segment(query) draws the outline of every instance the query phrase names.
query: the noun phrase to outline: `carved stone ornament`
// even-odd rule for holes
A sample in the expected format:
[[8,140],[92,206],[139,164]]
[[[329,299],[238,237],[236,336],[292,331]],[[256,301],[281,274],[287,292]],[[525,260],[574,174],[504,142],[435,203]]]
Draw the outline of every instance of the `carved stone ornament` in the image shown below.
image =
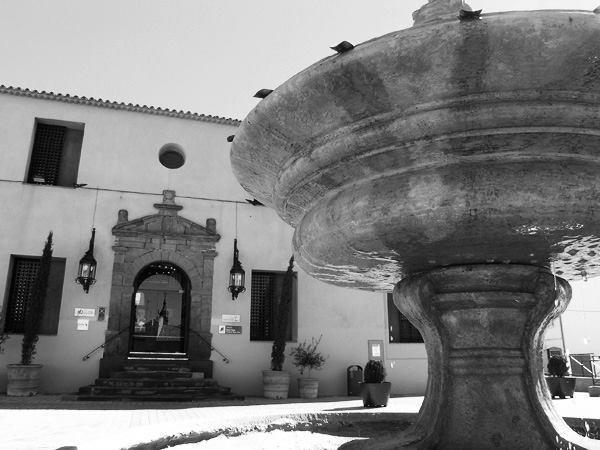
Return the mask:
[[421,7],[420,9],[413,12],[414,26],[422,25],[427,23],[455,18],[459,16],[460,9],[461,10],[471,11],[470,6],[462,0],[429,0],[428,3]]
[[125,361],[128,355],[132,305],[136,277],[147,265],[162,261],[174,264],[186,274],[190,281],[189,304],[188,313],[190,328],[187,338],[187,356],[191,364],[202,365],[204,372],[210,374],[211,336],[210,330],[211,320],[214,259],[217,255],[215,244],[221,239],[216,230],[216,220],[208,217],[205,227],[177,214],[183,207],[175,203],[175,191],[164,190],[162,203],[153,204],[158,213],[130,220],[126,210],[120,210],[118,214],[118,222],[113,228],[115,257],[113,266],[110,305],[110,312],[106,334],[107,343],[100,366],[101,376],[105,376]]

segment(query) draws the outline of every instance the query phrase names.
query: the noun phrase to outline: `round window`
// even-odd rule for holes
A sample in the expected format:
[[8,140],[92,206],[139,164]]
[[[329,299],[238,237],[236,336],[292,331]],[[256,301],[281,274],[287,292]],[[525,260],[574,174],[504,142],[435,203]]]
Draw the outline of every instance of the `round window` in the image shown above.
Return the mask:
[[159,162],[165,167],[171,169],[175,169],[179,168],[183,166],[185,162],[185,155],[180,145],[170,143],[163,146],[159,151]]

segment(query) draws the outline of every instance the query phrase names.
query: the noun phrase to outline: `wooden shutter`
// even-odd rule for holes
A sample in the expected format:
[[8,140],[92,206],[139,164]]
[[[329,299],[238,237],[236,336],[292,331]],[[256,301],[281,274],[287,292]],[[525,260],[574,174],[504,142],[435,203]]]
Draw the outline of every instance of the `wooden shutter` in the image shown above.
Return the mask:
[[[25,306],[32,294],[32,289],[40,264],[40,257],[13,257],[11,282],[7,304],[4,330],[8,333],[23,333],[25,318]],[[57,334],[62,294],[65,266],[66,260],[62,258],[53,258],[50,270],[46,300],[39,334],[48,334],[53,335]]]
[[394,303],[392,294],[387,294],[388,319],[389,335],[389,343],[420,343],[424,341],[420,333],[398,309]]
[[47,289],[47,294],[42,321],[39,334],[44,335],[57,335],[58,329],[63,286],[66,259],[62,258],[52,258]]
[[58,180],[66,128],[67,127],[37,123],[28,177],[28,183],[56,185]]

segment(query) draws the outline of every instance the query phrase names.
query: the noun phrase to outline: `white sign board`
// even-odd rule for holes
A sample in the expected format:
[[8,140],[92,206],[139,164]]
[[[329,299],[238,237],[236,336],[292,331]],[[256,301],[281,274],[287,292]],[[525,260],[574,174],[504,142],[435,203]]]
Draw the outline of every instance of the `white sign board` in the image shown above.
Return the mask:
[[74,316],[77,317],[95,317],[95,309],[93,308],[75,308],[74,311]]
[[240,315],[222,314],[222,317],[221,322],[226,323],[240,323]]
[[89,329],[89,319],[77,319],[77,330],[84,331],[90,330]]

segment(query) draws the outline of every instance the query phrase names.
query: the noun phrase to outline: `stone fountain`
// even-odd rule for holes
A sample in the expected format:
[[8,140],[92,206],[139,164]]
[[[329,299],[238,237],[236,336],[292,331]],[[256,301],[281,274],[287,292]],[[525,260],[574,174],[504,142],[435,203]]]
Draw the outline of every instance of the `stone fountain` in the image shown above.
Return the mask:
[[395,304],[423,334],[428,354],[429,374],[426,397],[416,425],[380,447],[453,448],[590,448],[595,444],[573,432],[553,409],[543,376],[540,348],[545,327],[565,309],[571,297],[568,281],[600,274],[600,17],[591,11],[542,11],[477,14],[459,0],[432,0],[413,15],[415,26],[364,43],[314,64],[274,90],[247,116],[236,135],[231,154],[233,168],[242,185],[256,198],[275,209],[295,229],[294,244],[298,264],[313,277],[342,286],[373,290],[393,290]]

